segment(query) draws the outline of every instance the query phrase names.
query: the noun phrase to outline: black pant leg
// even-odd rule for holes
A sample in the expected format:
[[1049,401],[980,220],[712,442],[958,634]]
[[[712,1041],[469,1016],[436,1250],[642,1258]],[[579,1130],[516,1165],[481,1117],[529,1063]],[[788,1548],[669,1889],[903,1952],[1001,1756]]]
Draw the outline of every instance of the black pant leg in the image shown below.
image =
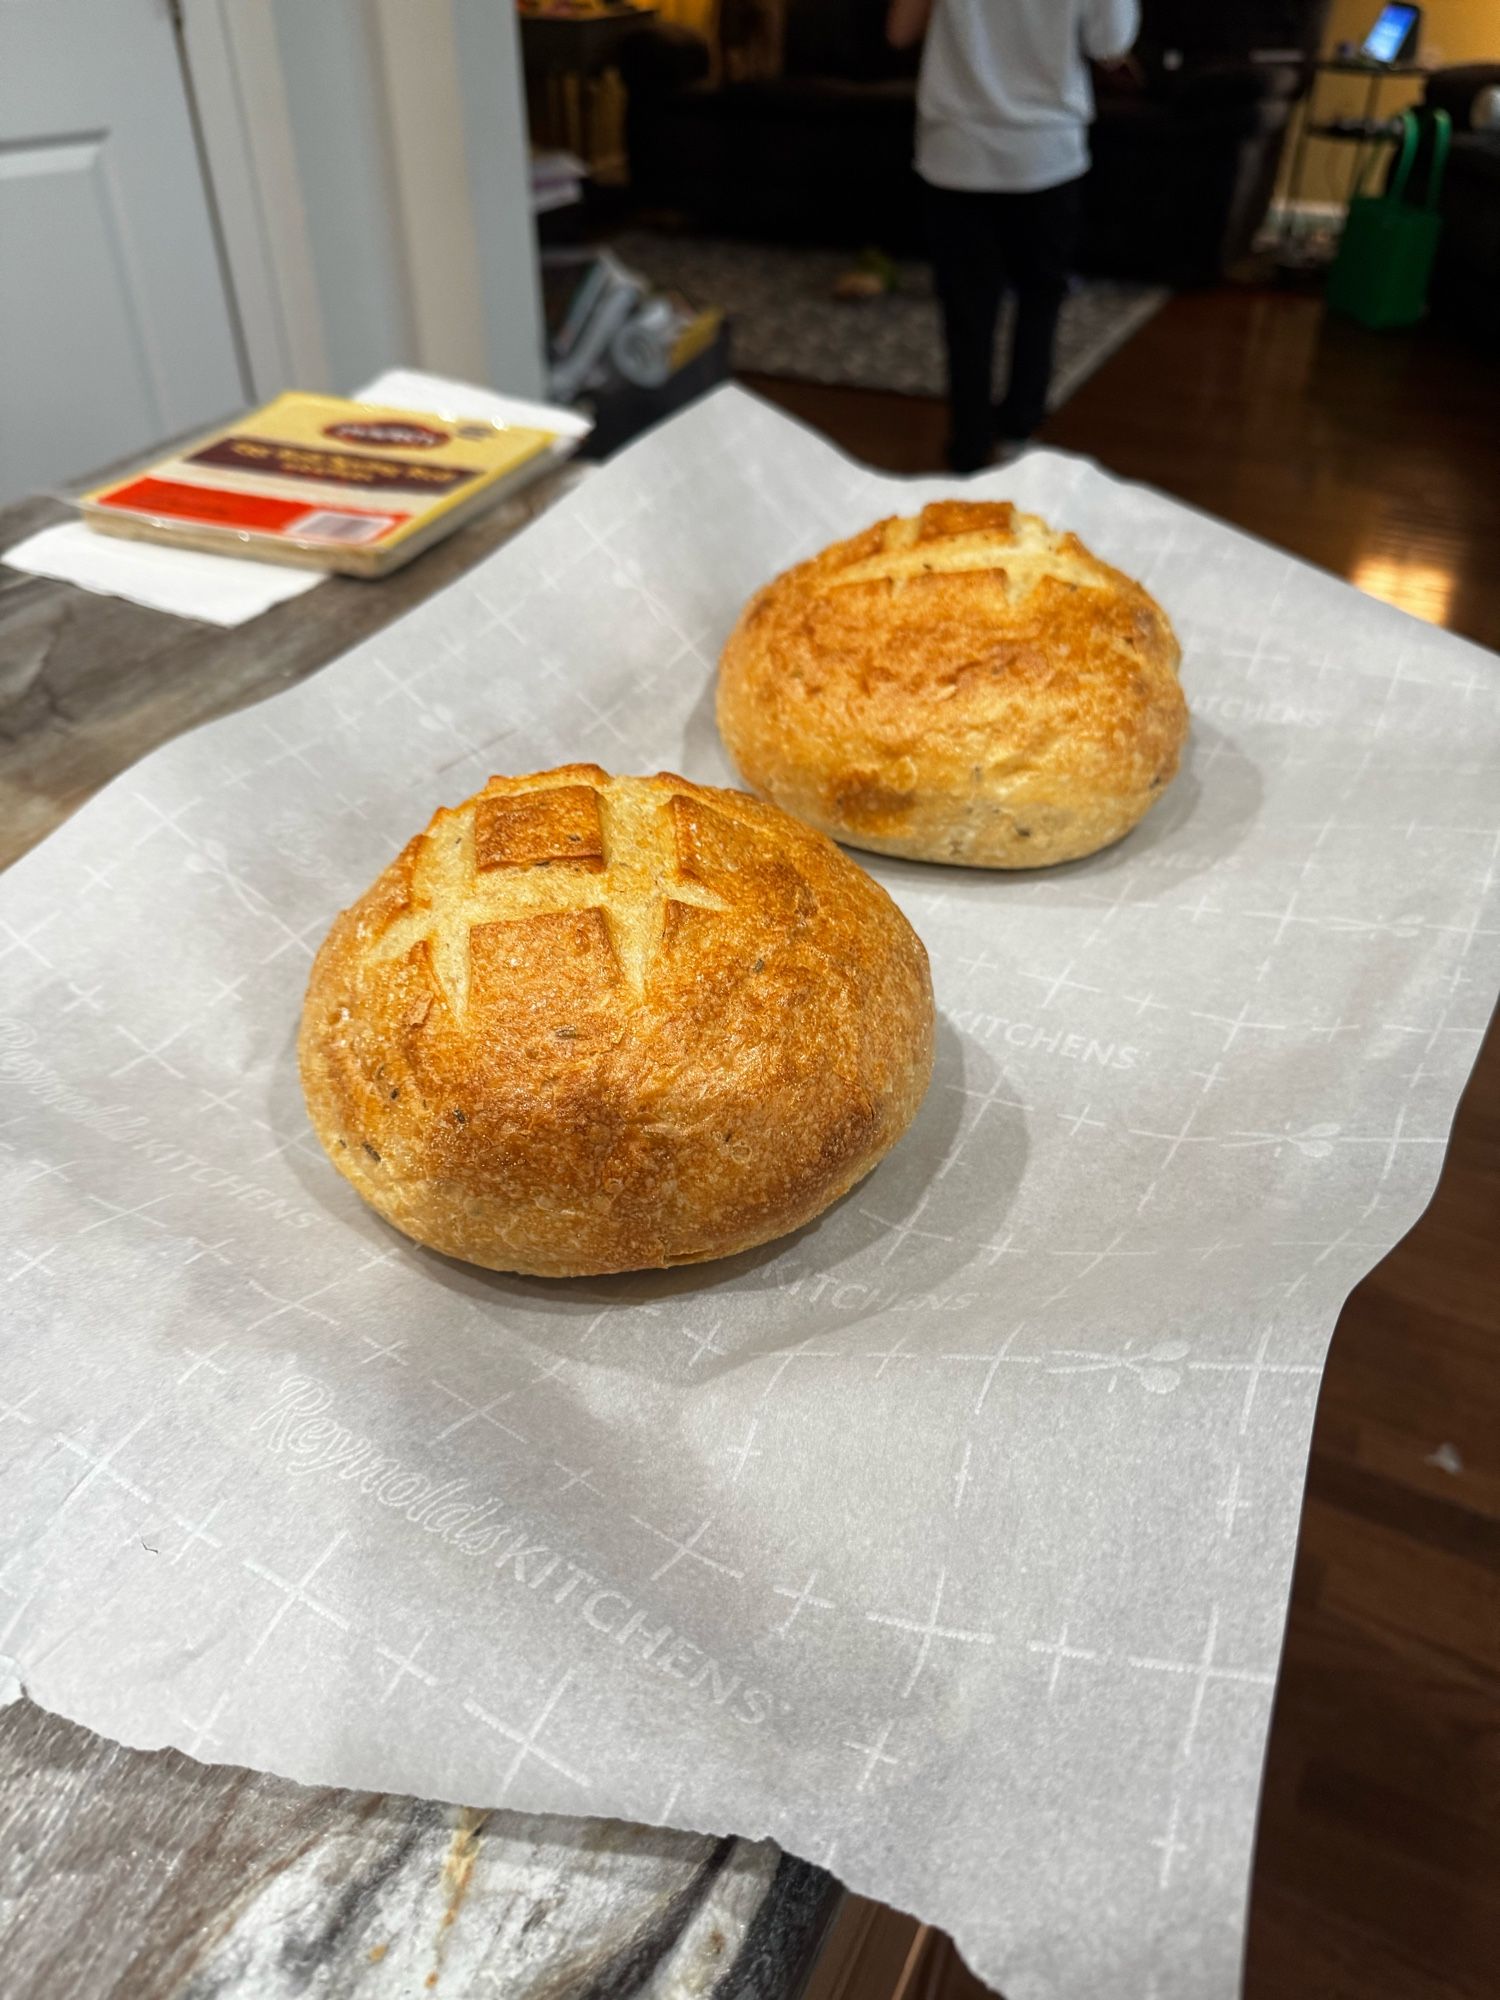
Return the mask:
[[955,471],[977,470],[989,461],[993,444],[992,386],[995,334],[1004,275],[995,223],[995,194],[947,189],[927,184],[927,216],[930,252],[944,323],[950,407],[949,461]]
[[1080,219],[1082,179],[1053,188],[998,197],[1003,204],[1000,220],[1004,256],[1016,299],[1007,393],[995,417],[1001,435],[1013,439],[1027,438],[1045,417],[1059,312],[1065,295]]

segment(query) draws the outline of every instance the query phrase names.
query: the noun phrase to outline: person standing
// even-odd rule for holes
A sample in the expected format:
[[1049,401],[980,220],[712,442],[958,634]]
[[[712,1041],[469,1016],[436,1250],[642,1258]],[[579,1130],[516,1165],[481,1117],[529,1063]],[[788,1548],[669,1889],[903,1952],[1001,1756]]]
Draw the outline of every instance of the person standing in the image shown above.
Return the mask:
[[[988,464],[997,442],[1027,439],[1045,415],[1056,328],[1078,230],[1083,179],[1089,166],[1087,131],[1094,109],[1088,60],[1122,61],[1140,29],[1138,0],[890,0],[886,37],[898,49],[925,39],[919,75],[915,166],[925,186],[930,250],[944,324],[950,400],[949,465],[958,473]],[[995,337],[1001,297],[1008,286],[1016,298],[1007,393],[997,408],[991,401]]]

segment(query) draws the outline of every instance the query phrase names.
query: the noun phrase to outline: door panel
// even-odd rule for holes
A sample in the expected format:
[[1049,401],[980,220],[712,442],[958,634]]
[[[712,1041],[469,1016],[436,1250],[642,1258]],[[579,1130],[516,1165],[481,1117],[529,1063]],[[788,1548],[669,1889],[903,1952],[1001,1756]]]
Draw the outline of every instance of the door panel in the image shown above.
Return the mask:
[[167,0],[0,0],[0,501],[68,479],[234,410],[247,400]]

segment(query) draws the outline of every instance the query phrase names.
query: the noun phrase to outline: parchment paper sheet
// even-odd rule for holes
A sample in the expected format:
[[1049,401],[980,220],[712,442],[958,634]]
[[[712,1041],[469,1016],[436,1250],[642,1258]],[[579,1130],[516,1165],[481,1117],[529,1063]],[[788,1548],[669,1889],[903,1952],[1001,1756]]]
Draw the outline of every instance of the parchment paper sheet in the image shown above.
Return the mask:
[[0,1651],[38,1702],[115,1737],[326,1782],[768,1836],[942,1926],[1007,1995],[1203,2000],[1236,1988],[1254,1811],[1319,1370],[1339,1303],[1427,1201],[1497,983],[1494,660],[1177,505],[1050,452],[972,483],[1045,512],[1158,593],[1182,635],[1194,745],[1171,793],[1123,846],[1032,880],[870,860],[930,946],[941,1022],[935,1083],[915,1129],[867,1182],[798,1238],[707,1270],[565,1285],[494,1277],[416,1250],[361,1207],[307,1134],[292,1056],[307,961],[331,917],[430,816],[489,775],[576,760],[732,781],[712,723],[712,662],[743,599],[776,568],[953,484],[879,479],[739,392],[726,390],[645,440],[455,586],[293,692],[179,740],[117,781],[0,883],[0,1189],[10,1230],[0,1274]]

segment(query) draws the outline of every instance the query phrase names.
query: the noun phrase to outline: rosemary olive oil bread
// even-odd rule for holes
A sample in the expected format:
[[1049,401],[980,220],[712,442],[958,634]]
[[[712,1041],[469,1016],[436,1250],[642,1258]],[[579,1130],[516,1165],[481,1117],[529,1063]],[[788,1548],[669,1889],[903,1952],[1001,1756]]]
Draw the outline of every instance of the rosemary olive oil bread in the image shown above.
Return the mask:
[[298,1051],[312,1124],[336,1166],[375,1209],[416,1241],[481,1266],[544,1276],[582,1275],[690,1263],[753,1247],[809,1222],[871,1169],[911,1123],[931,1076],[933,1011],[926,951],[887,893],[825,837],[765,802],[669,776],[612,777],[590,764],[494,780],[461,806],[442,809],[331,928],[311,970]]

